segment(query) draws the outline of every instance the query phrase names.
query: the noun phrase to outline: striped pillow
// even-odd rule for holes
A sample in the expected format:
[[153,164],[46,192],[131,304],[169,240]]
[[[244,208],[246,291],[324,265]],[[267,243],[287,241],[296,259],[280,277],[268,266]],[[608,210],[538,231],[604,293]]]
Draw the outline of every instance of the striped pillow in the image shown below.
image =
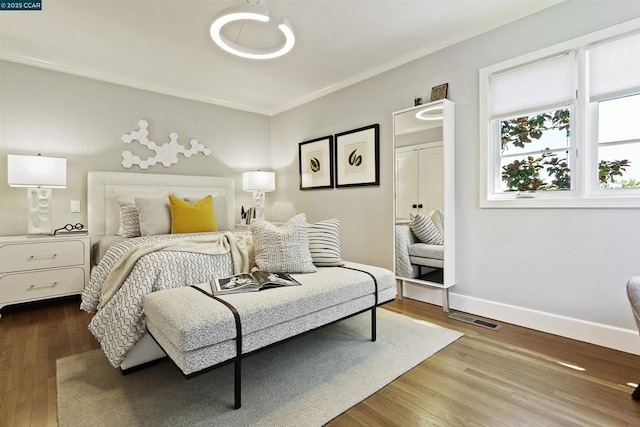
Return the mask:
[[318,222],[314,224],[307,224],[307,230],[309,238],[309,248],[314,265],[320,267],[335,267],[344,265],[340,255],[340,243],[339,230],[340,224],[338,218],[335,218]]
[[411,214],[409,226],[418,239],[423,243],[437,245],[442,245],[444,244],[442,236],[433,222],[428,216],[419,214]]

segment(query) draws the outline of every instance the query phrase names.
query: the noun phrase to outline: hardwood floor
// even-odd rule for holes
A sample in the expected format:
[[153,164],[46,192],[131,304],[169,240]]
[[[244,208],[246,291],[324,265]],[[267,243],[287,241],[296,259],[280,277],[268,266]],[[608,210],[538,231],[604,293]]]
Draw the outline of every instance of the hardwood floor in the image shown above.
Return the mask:
[[[436,306],[406,299],[386,305],[388,309],[463,332],[465,336],[427,360],[361,403],[330,422],[328,426],[417,426],[421,425],[456,426],[640,426],[640,403],[632,400],[630,394],[634,389],[626,383],[640,381],[640,357],[507,324],[496,332],[450,319]],[[0,323],[0,426],[56,426],[56,397],[55,364],[56,359],[98,348],[98,344],[86,328],[91,316],[79,310],[77,297],[5,308]],[[560,363],[585,369],[580,371]]]

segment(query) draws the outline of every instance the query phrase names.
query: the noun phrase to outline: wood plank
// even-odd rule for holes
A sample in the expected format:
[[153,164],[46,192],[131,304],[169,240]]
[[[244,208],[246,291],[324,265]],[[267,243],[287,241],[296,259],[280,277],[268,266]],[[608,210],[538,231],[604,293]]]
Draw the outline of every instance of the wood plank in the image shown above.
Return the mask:
[[[493,331],[450,319],[439,307],[406,299],[386,305],[387,309],[465,333],[465,336],[436,354],[362,402],[330,422],[329,426],[360,426],[471,425],[496,427],[520,425],[535,426],[635,426],[640,425],[640,404],[629,397],[632,390],[626,383],[640,381],[640,357],[633,355],[504,323],[499,331]],[[0,425],[57,425],[55,359],[99,348],[99,344],[86,328],[92,316],[79,310],[78,297],[5,308],[0,324]],[[562,366],[559,361],[583,367],[586,371],[579,371]]]

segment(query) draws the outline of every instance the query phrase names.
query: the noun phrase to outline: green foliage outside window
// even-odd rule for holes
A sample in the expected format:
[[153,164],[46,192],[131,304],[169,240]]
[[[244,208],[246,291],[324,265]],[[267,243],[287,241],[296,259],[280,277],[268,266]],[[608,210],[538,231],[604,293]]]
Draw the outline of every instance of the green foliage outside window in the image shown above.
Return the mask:
[[[571,186],[570,170],[567,158],[559,158],[557,154],[546,148],[538,157],[530,156],[523,160],[516,160],[502,167],[501,179],[507,184],[507,191],[569,190]],[[527,144],[540,139],[546,131],[557,130],[566,132],[566,136],[570,137],[570,109],[560,109],[550,113],[545,113],[501,121],[501,140],[502,152],[508,150],[510,145],[520,148],[525,148]],[[598,163],[600,188],[610,188],[616,177],[621,177],[631,163],[629,160],[603,160]],[[545,182],[540,175],[541,170],[545,169],[552,182]],[[624,188],[634,186],[635,182],[621,181],[617,184]]]

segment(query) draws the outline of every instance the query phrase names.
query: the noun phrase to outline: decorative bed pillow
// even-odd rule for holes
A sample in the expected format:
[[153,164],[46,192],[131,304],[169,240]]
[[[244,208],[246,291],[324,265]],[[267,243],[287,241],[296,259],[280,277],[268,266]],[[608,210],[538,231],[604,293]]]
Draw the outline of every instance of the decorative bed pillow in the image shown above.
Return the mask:
[[307,224],[307,229],[309,240],[309,250],[314,265],[318,267],[324,267],[345,266],[340,255],[340,240],[339,233],[340,223],[338,218],[318,222],[314,224]]
[[442,210],[438,209],[437,209],[435,210],[434,210],[429,213],[429,217],[432,221],[438,230],[441,236],[444,237],[444,214]]
[[139,219],[141,236],[146,236],[164,234],[171,234],[171,212],[168,198],[135,198]]
[[309,239],[305,214],[299,214],[292,218],[283,225],[279,227],[263,220],[254,220],[250,224],[255,253],[255,261],[258,268],[271,272],[284,273],[308,273],[316,271],[309,250]]
[[[135,190],[123,188],[112,188],[113,200],[113,206],[106,206],[107,213],[105,218],[107,234],[115,234],[119,236],[128,238],[140,236],[139,223],[137,208],[135,204],[135,198],[166,198],[169,192],[165,189],[155,189]],[[131,204],[129,206],[125,205],[123,209],[123,203]]]
[[[213,205],[217,231],[226,231],[231,229],[227,216],[227,209],[226,198],[222,196],[213,196]],[[185,201],[193,205],[200,199],[195,197],[184,197]]]
[[207,196],[199,200],[193,205],[174,195],[169,195],[169,200],[171,208],[171,234],[187,233],[208,232],[217,231],[213,200],[212,196]]
[[437,228],[433,222],[428,216],[420,214],[411,214],[409,225],[412,231],[421,242],[428,244],[443,245],[443,239]]
[[120,227],[117,235],[122,237],[129,238],[139,237],[141,235],[138,211],[135,203],[118,200],[120,211]]

